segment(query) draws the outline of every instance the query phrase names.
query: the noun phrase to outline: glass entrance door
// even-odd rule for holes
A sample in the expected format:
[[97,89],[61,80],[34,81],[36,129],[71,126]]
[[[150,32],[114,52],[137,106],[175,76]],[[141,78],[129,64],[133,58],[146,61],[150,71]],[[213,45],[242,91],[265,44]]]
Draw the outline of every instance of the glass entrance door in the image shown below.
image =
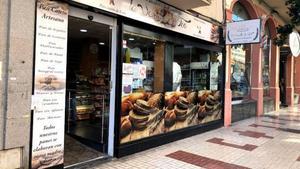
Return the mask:
[[68,28],[67,73],[67,93],[65,145],[65,166],[68,166],[103,157],[111,154],[108,149],[111,145],[109,137],[112,137],[110,126],[113,126],[113,120],[110,119],[111,105],[114,99],[110,99],[111,95],[111,81],[115,78],[112,78],[112,65],[115,61],[112,61],[114,36],[115,28],[114,19],[101,15],[71,8],[70,12]]

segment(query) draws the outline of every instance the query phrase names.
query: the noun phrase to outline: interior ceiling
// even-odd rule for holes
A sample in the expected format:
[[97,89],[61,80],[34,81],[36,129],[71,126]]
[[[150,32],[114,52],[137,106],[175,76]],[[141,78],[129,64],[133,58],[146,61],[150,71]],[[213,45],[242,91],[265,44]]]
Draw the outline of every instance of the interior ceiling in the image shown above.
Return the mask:
[[205,6],[210,4],[211,2],[211,0],[160,0],[166,3],[176,7],[182,10],[185,10],[195,8],[202,6]]
[[[110,36],[109,30],[110,30],[108,25],[106,25],[90,21],[78,18],[73,17],[69,17],[69,21],[68,30],[69,38],[74,39],[87,39],[89,38],[96,39],[100,42],[105,42],[103,43],[108,44],[109,40],[109,34]],[[80,29],[86,29],[87,31],[86,33],[80,32]]]
[[[273,8],[273,13],[276,12],[274,13],[278,12],[278,15],[282,18],[284,22],[289,23],[290,23],[290,18],[288,14],[288,9],[286,5],[285,6],[285,1],[287,0],[263,0],[272,10]],[[300,26],[299,27],[298,25],[297,30],[300,31]]]

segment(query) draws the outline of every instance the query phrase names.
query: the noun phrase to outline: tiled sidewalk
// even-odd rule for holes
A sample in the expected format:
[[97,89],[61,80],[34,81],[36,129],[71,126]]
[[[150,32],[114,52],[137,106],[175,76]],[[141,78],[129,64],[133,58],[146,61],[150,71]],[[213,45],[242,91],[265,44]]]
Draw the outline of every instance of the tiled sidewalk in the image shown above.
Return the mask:
[[295,106],[271,113],[259,118],[253,118],[236,123],[228,128],[222,128],[191,137],[129,156],[111,161],[100,165],[90,166],[87,168],[102,169],[198,169],[202,168],[213,169],[245,169],[249,168],[258,169],[300,169],[300,106]]

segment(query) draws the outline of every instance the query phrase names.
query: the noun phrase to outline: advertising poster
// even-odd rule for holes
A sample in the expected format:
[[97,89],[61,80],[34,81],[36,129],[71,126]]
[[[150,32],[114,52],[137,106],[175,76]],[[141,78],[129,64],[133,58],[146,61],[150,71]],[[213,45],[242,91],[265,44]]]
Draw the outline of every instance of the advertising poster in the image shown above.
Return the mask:
[[34,94],[32,97],[33,121],[31,153],[31,169],[40,169],[47,168],[63,164],[64,144],[65,107],[66,73],[67,34],[68,18],[68,5],[60,2],[44,0],[37,0],[36,27],[35,65],[34,86]]
[[203,90],[201,91],[174,91],[162,93],[136,92],[130,94],[122,97],[120,129],[120,143],[124,143],[152,136],[169,132],[180,129],[221,119],[222,105],[220,91]]

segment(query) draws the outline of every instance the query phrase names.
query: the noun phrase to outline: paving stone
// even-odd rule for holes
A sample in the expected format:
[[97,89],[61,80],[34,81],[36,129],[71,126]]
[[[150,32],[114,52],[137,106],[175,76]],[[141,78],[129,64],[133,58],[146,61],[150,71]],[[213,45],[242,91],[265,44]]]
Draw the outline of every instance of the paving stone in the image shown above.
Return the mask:
[[[296,106],[292,108],[284,109],[279,111],[270,113],[262,117],[255,117],[235,123],[229,128],[221,128],[174,142],[155,148],[122,158],[113,160],[104,164],[92,166],[97,169],[150,169],[196,169],[207,168],[205,169],[232,168],[237,169],[240,167],[255,169],[300,169],[300,136],[298,132],[300,129],[300,106]],[[183,157],[174,152],[184,152],[191,155]],[[280,128],[289,129],[284,131]],[[206,141],[211,139],[211,143]],[[168,156],[172,153],[172,158]]]

